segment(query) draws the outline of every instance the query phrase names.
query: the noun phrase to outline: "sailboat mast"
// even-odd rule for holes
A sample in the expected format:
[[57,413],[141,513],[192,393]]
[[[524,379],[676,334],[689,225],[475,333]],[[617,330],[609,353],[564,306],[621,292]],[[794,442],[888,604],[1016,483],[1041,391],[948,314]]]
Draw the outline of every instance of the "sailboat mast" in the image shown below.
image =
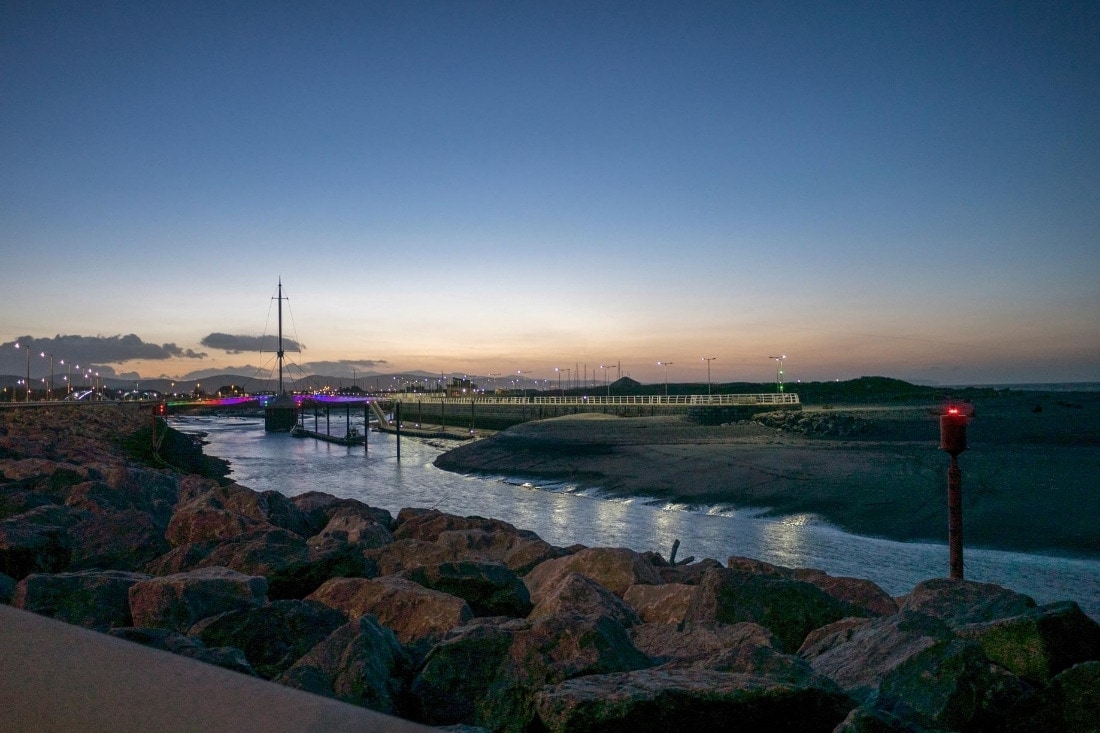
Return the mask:
[[277,352],[279,371],[279,395],[285,394],[283,387],[283,362],[284,356],[282,322],[282,311],[281,276],[278,282],[278,299],[279,303],[278,314],[278,352]]

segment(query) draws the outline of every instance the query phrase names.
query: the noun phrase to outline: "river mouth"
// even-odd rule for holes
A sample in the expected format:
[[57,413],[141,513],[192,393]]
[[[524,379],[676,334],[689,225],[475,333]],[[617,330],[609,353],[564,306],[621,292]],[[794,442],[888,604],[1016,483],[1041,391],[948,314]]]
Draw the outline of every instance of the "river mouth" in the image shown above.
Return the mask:
[[[736,508],[731,512],[720,505],[694,506],[687,510],[675,502],[659,502],[649,498],[609,497],[597,490],[502,472],[492,477],[446,472],[433,464],[446,446],[405,438],[398,461],[394,436],[372,432],[367,449],[264,433],[262,421],[241,418],[193,417],[173,421],[173,426],[190,433],[205,432],[206,453],[229,460],[232,479],[257,491],[274,490],[290,496],[315,490],[351,498],[394,512],[406,507],[430,507],[458,515],[493,517],[533,531],[551,544],[622,547],[668,555],[675,541],[680,540],[680,556],[708,557],[724,563],[729,556],[752,557],[786,567],[813,567],[835,575],[868,578],[893,595],[904,595],[921,580],[948,575],[947,546],[941,543],[899,542],[845,533],[809,511],[778,518],[752,508]],[[1032,596],[1041,603],[1074,599],[1092,617],[1100,619],[1100,561],[966,548],[966,578],[995,583]]]

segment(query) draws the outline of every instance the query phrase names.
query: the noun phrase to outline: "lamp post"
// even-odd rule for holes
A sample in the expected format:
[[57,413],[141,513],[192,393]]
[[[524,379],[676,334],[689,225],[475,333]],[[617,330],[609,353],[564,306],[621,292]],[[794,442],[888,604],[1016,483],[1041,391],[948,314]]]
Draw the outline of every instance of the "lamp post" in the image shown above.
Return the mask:
[[48,354],[45,352],[41,352],[40,355],[43,358],[49,358],[50,362],[50,374],[49,381],[47,385],[46,398],[48,400],[52,399],[52,390],[54,374],[54,356],[52,353]]
[[782,361],[786,358],[785,354],[780,356],[772,356],[768,358],[775,360],[777,364],[776,380],[777,388],[777,393],[782,392],[783,388],[782,376],[783,372],[782,367]]
[[526,397],[526,386],[527,384],[525,375],[530,374],[530,370],[517,370],[517,375],[520,375],[522,391],[522,395],[525,400]]
[[608,374],[607,370],[611,368],[609,365],[603,365],[601,364],[599,369],[604,370],[604,377],[606,394],[609,398],[610,394],[610,384],[608,380]]
[[[63,359],[59,362],[63,365],[66,365],[67,369],[67,374],[66,378],[67,386],[66,394],[71,396],[72,390],[72,371],[74,366],[71,362],[68,363]],[[75,365],[76,368],[79,372],[79,365]]]
[[658,361],[657,364],[664,367],[665,395],[667,399],[669,394],[668,379],[668,367],[673,364],[673,362],[665,361]]
[[29,375],[30,361],[30,350],[28,346],[24,346],[17,342],[14,345],[16,349],[22,348],[26,348],[26,373],[25,377],[26,391],[26,401],[29,402],[31,395],[30,379]]
[[707,363],[708,387],[708,396],[712,395],[711,394],[711,362],[715,360],[718,357],[704,357],[706,356],[700,358]]

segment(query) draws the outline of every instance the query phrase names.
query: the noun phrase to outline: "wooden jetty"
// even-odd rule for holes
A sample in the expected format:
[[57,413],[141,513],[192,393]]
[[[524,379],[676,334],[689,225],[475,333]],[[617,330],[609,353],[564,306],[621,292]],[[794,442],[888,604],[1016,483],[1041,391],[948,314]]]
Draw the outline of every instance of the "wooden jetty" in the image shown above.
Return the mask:
[[335,435],[313,431],[306,429],[300,425],[296,425],[290,432],[291,436],[302,438],[308,437],[327,442],[347,446],[363,445],[366,441],[366,436],[353,427],[346,435]]

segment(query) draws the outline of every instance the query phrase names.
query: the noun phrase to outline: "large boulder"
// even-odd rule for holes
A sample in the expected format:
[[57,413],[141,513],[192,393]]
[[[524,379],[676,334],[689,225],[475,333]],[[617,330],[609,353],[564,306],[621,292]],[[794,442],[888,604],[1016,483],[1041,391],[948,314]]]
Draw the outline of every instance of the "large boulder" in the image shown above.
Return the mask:
[[278,600],[260,607],[234,610],[204,620],[194,626],[189,633],[198,638],[208,647],[232,646],[242,650],[258,675],[266,679],[275,679],[315,646],[348,621],[347,617],[341,612],[317,602],[297,600]]
[[57,504],[51,498],[33,489],[26,480],[9,483],[0,483],[0,521],[23,513],[40,506],[47,506]]
[[632,585],[639,584],[659,585],[663,582],[656,570],[639,552],[625,548],[587,548],[567,556],[546,561],[538,565],[524,576],[524,581],[531,593],[532,601],[538,604],[546,592],[555,587],[570,573],[578,573],[589,578],[621,598]]
[[281,684],[337,699],[388,714],[399,714],[398,699],[403,688],[402,679],[411,664],[408,656],[390,629],[381,626],[373,616],[367,615],[354,620],[336,630],[299,659],[275,680]]
[[896,719],[919,729],[970,730],[1003,730],[1013,704],[1027,692],[1027,684],[1003,668],[990,662],[976,642],[958,638],[943,621],[920,613],[904,611],[894,616],[874,619],[856,625],[836,624],[832,635],[822,635],[799,651],[815,671],[830,678],[855,700],[885,720]]
[[32,573],[54,573],[63,571],[68,567],[71,557],[71,548],[67,532],[63,527],[49,524],[38,524],[20,520],[24,514],[0,522],[0,572],[19,580]]
[[1100,733],[1100,661],[1091,661],[1076,665],[1056,675],[1048,686],[1016,708],[1004,729],[1010,733]]
[[822,571],[814,569],[798,568],[791,573],[794,579],[810,582],[831,596],[862,610],[867,616],[891,616],[898,611],[898,605],[894,598],[871,580],[842,576],[832,576]]
[[399,512],[393,533],[395,540],[410,538],[431,542],[437,541],[442,532],[454,530],[482,530],[492,533],[509,534],[538,540],[537,534],[528,530],[521,530],[503,520],[472,516],[463,517],[425,508],[405,508]]
[[[198,562],[198,567],[225,566],[247,575],[264,576],[268,581],[268,595],[273,598],[294,597],[300,575],[306,574],[310,559],[306,540],[296,534],[280,528],[270,528],[243,533],[222,541],[210,549],[206,556]],[[323,579],[313,584],[307,593],[318,585]]]
[[427,588],[459,597],[466,601],[476,616],[502,616],[523,617],[531,612],[532,606],[527,588],[515,573],[502,564],[493,562],[471,562],[467,561],[426,565],[403,571],[400,575]]
[[708,570],[702,582],[696,587],[685,617],[686,621],[735,623],[745,621],[758,623],[773,632],[779,639],[785,651],[793,652],[798,649],[809,632],[846,616],[859,614],[850,605],[834,598],[812,584],[772,574],[761,574],[723,568]]
[[629,633],[636,647],[647,655],[657,664],[666,664],[675,660],[694,661],[707,658],[730,649],[738,649],[749,646],[754,648],[765,647],[779,650],[780,644],[774,634],[758,624],[747,622],[732,624],[717,623],[681,624],[647,623],[630,628]]
[[15,590],[16,582],[13,578],[3,573],[0,573],[0,603],[9,604],[13,595]]
[[189,543],[175,547],[148,562],[142,567],[143,571],[151,575],[162,576],[186,572],[199,567],[201,563],[218,543],[213,541],[198,543]]
[[795,573],[791,568],[780,566],[757,559],[743,556],[731,556],[727,558],[726,568],[754,574],[785,578],[793,578]]
[[707,570],[722,566],[718,561],[710,558],[705,558],[699,561],[685,564],[670,565],[666,563],[662,565],[655,565],[658,573],[664,583],[673,584],[696,585],[700,583]]
[[144,574],[114,570],[91,570],[56,574],[31,574],[22,579],[16,587],[12,600],[12,606],[81,626],[100,630],[130,626],[132,622],[129,600],[129,589],[135,584],[150,577]]
[[223,541],[247,532],[275,529],[273,525],[269,522],[240,514],[220,507],[209,505],[200,498],[186,505],[179,506],[173,514],[166,530],[165,537],[174,546],[212,541]]
[[708,669],[646,669],[625,673],[584,676],[547,686],[538,692],[535,703],[539,721],[551,733],[581,733],[603,731],[692,731],[733,729],[751,732],[789,731],[829,733],[847,716],[851,702],[836,688],[812,677],[798,682],[771,679],[767,676],[724,672]]
[[916,612],[939,619],[953,627],[990,621],[1026,613],[1038,605],[1029,597],[994,584],[954,579],[937,578],[921,582],[907,595],[900,599],[899,610]]
[[535,697],[544,686],[580,676],[641,669],[649,664],[648,658],[634,647],[622,626],[607,617],[556,617],[532,621],[524,620],[480,619],[456,630],[431,650],[412,685],[411,694],[416,718],[433,725],[467,724],[500,731],[525,731],[535,717]]
[[647,623],[678,624],[684,621],[687,610],[694,593],[694,588],[690,585],[675,583],[667,583],[660,585],[637,584],[630,587],[623,596],[623,600],[636,610],[641,619]]
[[443,637],[447,632],[464,624],[474,618],[473,612],[464,600],[456,596],[426,588],[408,579],[394,576],[385,576],[373,579],[353,578],[333,578],[323,584],[306,598],[339,610],[351,619],[372,613],[382,625],[391,629],[403,644],[429,644]]
[[313,539],[318,542],[331,538],[347,543],[358,545],[364,549],[381,547],[393,542],[393,535],[386,526],[379,522],[376,511],[364,504],[356,502],[335,506],[330,513],[328,521]]
[[156,577],[136,583],[129,589],[129,602],[134,625],[185,632],[200,620],[229,611],[260,606],[266,601],[267,581],[263,577],[249,576],[225,567],[209,567],[161,577]]
[[961,731],[1003,731],[1011,718],[1013,707],[1031,688],[1014,675],[989,661],[975,642],[961,639],[953,639],[920,651],[894,666],[882,678],[873,707],[922,729]]
[[457,529],[440,532],[434,542],[445,550],[453,560],[500,562],[518,574],[523,575],[542,562],[562,556],[562,551],[530,533],[526,533],[481,529]]
[[550,617],[579,616],[607,616],[627,628],[641,623],[641,619],[635,610],[613,593],[591,579],[578,573],[569,573],[551,588],[543,588],[541,600],[531,611],[528,617],[532,620]]
[[321,531],[329,522],[337,511],[349,507],[370,515],[375,521],[386,529],[392,531],[395,523],[391,513],[384,509],[373,507],[354,499],[337,497],[333,495],[316,491],[311,491],[290,497],[290,501],[301,511],[313,529],[313,534]]
[[314,533],[305,514],[285,496],[275,491],[256,492],[236,484],[216,485],[206,485],[191,500],[185,500],[186,493],[181,487],[181,499],[168,524],[165,536],[174,546],[212,540],[225,540],[245,532],[280,528],[304,538]]
[[854,698],[859,701],[867,701],[874,697],[884,677],[900,663],[927,650],[950,642],[955,636],[942,621],[917,613],[903,612],[894,616],[868,620],[844,620],[822,628],[798,650],[798,654],[809,662],[814,670],[829,677]]
[[1056,675],[1081,662],[1100,660],[1100,625],[1084,613],[1075,602],[1066,601],[1038,607],[1019,615],[988,622],[963,626],[955,630],[960,636],[976,640],[988,658],[1019,676],[1036,684],[1045,685]]
[[71,528],[68,534],[72,551],[70,569],[108,569],[131,570],[138,569],[169,550],[170,546],[163,536],[163,529],[157,525],[153,517],[144,511],[132,508],[110,513],[95,513]]
[[447,550],[436,543],[412,538],[400,539],[381,547],[367,550],[363,553],[364,557],[376,567],[378,575],[384,576],[397,574],[403,571],[423,566],[440,564],[456,559]]

